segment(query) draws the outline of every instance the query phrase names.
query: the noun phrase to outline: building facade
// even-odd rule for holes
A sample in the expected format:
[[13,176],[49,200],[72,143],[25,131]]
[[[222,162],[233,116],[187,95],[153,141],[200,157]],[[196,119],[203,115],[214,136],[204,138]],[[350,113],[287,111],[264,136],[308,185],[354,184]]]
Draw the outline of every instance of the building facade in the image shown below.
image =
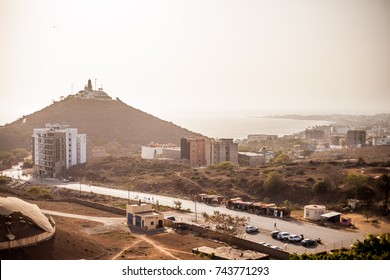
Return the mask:
[[184,160],[188,160],[191,166],[203,166],[207,165],[206,152],[206,146],[210,145],[210,142],[208,138],[202,137],[189,137],[187,138],[182,138],[181,141],[181,159]]
[[86,134],[78,134],[76,128],[69,128],[68,126],[56,124],[46,124],[46,128],[38,128],[33,130],[32,141],[32,150],[34,167],[37,174],[41,176],[55,178],[59,176],[61,172],[72,166],[87,162],[87,157],[86,144],[87,140]]
[[348,131],[347,132],[346,141],[346,145],[349,146],[365,146],[366,142],[366,131],[362,130],[350,130]]
[[213,164],[218,164],[222,162],[227,161],[231,162],[234,164],[238,164],[238,144],[233,142],[233,139],[219,139],[217,140],[212,140],[211,139],[209,149],[207,146],[206,148],[206,152],[209,151],[207,154],[207,163],[208,165]]
[[233,142],[233,139],[219,139],[215,140],[204,137],[190,137],[186,138],[181,138],[181,159],[189,162],[191,166],[204,166],[214,164],[218,164],[222,162],[228,161],[234,164],[238,164],[238,144]]
[[142,229],[147,230],[152,230],[163,227],[163,221],[164,217],[163,214],[153,211],[151,204],[143,204],[139,203],[135,205],[127,205],[126,214],[127,212],[127,224],[130,226],[135,226]]
[[248,166],[252,167],[256,166],[263,165],[266,163],[266,159],[265,155],[261,153],[245,152],[239,152],[238,155],[238,164],[241,166]]
[[308,129],[306,130],[305,131],[305,139],[312,140],[324,140],[325,138],[325,132],[324,130],[316,129]]

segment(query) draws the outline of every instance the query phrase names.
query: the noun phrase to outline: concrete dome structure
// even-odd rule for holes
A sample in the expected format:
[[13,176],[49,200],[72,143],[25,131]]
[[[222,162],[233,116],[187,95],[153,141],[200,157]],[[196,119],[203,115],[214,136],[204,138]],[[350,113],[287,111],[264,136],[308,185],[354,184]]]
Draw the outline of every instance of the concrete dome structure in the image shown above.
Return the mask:
[[0,249],[7,249],[16,248],[34,245],[38,243],[49,239],[53,237],[55,233],[55,221],[50,217],[45,217],[37,205],[29,203],[15,197],[0,197]]

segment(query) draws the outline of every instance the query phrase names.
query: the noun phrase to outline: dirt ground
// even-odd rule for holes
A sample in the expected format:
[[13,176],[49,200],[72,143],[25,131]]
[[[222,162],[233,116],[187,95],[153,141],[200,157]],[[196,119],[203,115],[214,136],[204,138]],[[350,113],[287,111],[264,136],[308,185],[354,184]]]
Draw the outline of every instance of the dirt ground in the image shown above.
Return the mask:
[[[131,232],[127,225],[123,224],[113,230],[102,231],[102,224],[98,222],[57,216],[53,216],[56,223],[56,232],[55,237],[50,240],[34,246],[16,250],[8,250],[0,251],[0,259],[17,259],[26,260],[30,259],[53,260],[95,259],[106,260],[116,259],[129,260],[171,260],[176,259],[180,260],[205,259],[204,257],[191,253],[191,249],[202,246],[218,247],[222,244],[192,234],[188,232],[178,232],[171,230],[163,230],[152,233],[150,232],[135,231]],[[82,215],[105,217],[121,217],[121,216],[72,203],[62,202],[32,201],[42,209]]]
[[[367,218],[367,217],[361,214],[357,213],[349,213],[345,214],[341,214],[343,218],[351,218],[351,223],[353,224],[353,228],[349,228],[345,226],[339,225],[335,225],[331,223],[328,223],[327,226],[336,228],[342,230],[346,230],[357,231],[363,234],[378,234],[386,232],[390,232],[390,217],[388,216],[386,217],[373,215]],[[298,210],[296,211],[292,211],[291,216],[292,218],[304,221],[303,216],[303,210]]]

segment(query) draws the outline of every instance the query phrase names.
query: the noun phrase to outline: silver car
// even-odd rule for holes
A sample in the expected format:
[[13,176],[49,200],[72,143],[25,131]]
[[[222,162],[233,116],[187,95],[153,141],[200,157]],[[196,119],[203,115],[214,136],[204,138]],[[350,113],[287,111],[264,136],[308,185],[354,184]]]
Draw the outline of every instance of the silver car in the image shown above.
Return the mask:
[[280,232],[279,234],[278,232],[277,239],[280,240],[288,240],[288,238],[290,235],[290,233],[286,232]]

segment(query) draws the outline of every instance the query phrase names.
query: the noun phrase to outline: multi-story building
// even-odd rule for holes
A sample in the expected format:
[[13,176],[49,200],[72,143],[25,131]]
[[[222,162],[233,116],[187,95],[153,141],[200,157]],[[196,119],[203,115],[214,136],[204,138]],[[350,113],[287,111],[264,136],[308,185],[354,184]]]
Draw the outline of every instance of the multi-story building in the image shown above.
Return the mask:
[[309,130],[305,130],[305,139],[314,140],[324,140],[325,138],[325,131],[320,129],[307,129]]
[[32,143],[33,160],[35,171],[41,176],[54,178],[59,176],[61,172],[72,166],[86,162],[86,141],[87,143],[86,134],[78,134],[76,128],[70,128],[66,125],[52,124],[46,124],[46,128],[38,128],[33,130]]
[[365,146],[366,142],[366,131],[364,130],[350,130],[348,131],[347,132],[346,141],[346,145],[349,146]]
[[216,140],[203,137],[191,137],[187,138],[181,138],[181,159],[189,161],[190,165],[195,166],[201,166],[222,163],[220,162],[229,161],[234,164],[238,164],[238,144],[233,142],[233,139],[220,139]]
[[207,164],[217,164],[226,161],[232,162],[234,164],[238,164],[238,144],[233,142],[233,139],[221,139],[217,140],[211,140],[209,146],[210,147],[206,146],[207,160]]
[[188,160],[191,166],[203,166],[207,164],[206,151],[206,146],[211,144],[208,138],[202,137],[189,137],[187,138],[182,138],[181,141],[181,159],[186,160]]

